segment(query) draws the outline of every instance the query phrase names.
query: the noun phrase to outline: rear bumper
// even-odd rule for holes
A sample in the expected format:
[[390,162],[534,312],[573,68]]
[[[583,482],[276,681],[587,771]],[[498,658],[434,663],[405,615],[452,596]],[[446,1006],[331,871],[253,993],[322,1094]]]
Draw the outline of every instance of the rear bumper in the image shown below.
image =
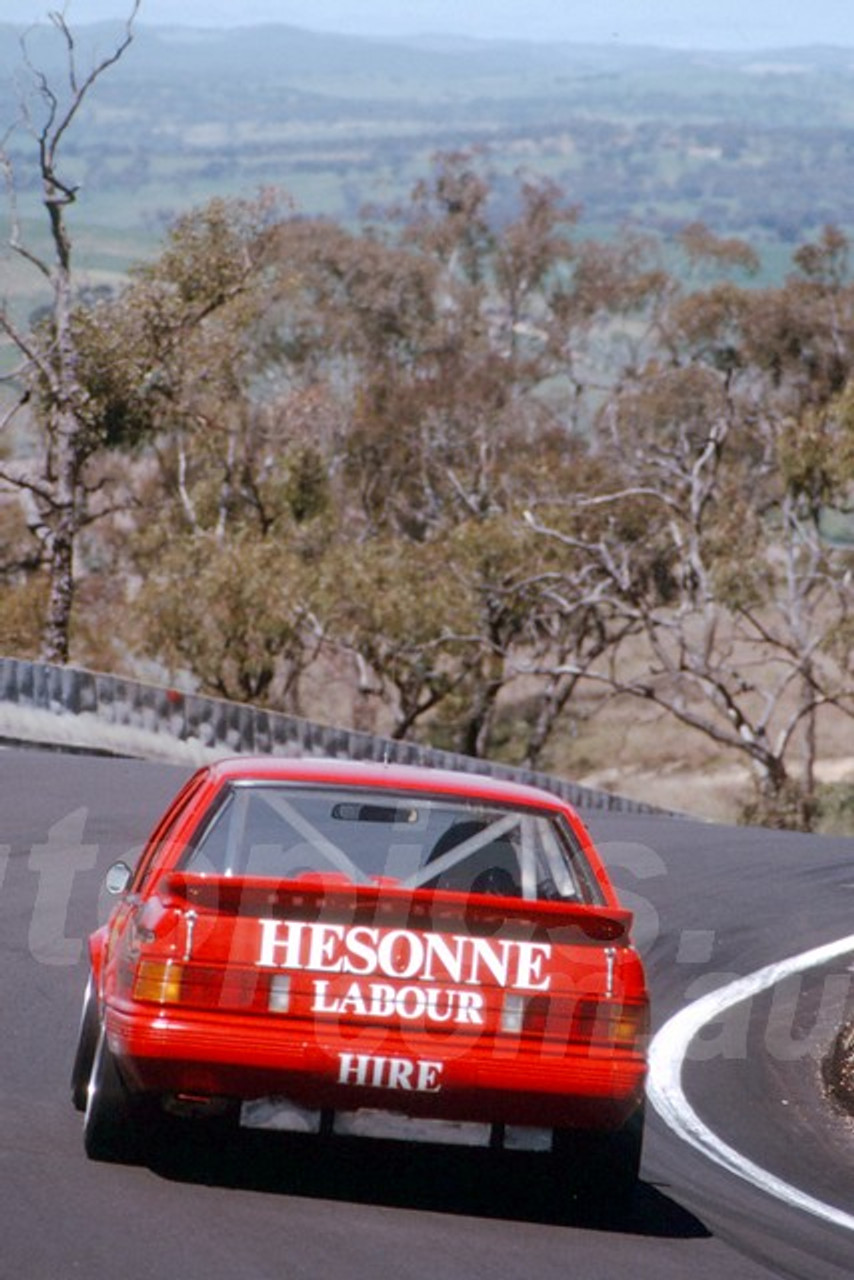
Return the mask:
[[641,1104],[646,1066],[640,1055],[581,1045],[532,1044],[513,1037],[474,1040],[373,1027],[356,1036],[331,1027],[265,1018],[188,1016],[106,1007],[107,1039],[131,1087],[152,1094],[221,1097],[241,1101],[277,1096],[307,1109],[351,1112],[366,1108],[415,1117],[522,1126],[611,1129],[620,1128]]

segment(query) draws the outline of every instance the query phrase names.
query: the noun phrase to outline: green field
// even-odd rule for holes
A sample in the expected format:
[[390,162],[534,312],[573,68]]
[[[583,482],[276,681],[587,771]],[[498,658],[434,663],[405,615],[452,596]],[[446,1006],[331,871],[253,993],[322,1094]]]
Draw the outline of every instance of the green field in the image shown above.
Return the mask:
[[[792,249],[831,222],[854,232],[854,52],[822,49],[746,55],[467,42],[394,44],[316,35],[283,26],[226,33],[142,28],[124,58],[103,78],[66,139],[65,174],[82,187],[73,222],[80,265],[101,281],[151,251],[173,216],[216,195],[251,195],[265,185],[289,191],[300,212],[355,223],[365,203],[403,201],[437,152],[481,147],[498,177],[522,170],[554,179],[583,211],[578,234],[614,235],[627,225],[668,240],[687,222],[702,220],[719,234],[743,236],[764,254],[763,280],[779,279],[788,268]],[[16,32],[0,23],[0,133],[15,118],[25,82]],[[38,219],[34,141],[21,129],[9,141],[23,210]],[[30,58],[56,86],[62,83],[61,48],[39,32],[30,43]],[[79,58],[85,64],[87,41],[103,51],[112,41],[109,28],[83,28]],[[499,180],[493,214],[499,221],[513,210]],[[4,263],[5,297],[17,297],[20,284]]]

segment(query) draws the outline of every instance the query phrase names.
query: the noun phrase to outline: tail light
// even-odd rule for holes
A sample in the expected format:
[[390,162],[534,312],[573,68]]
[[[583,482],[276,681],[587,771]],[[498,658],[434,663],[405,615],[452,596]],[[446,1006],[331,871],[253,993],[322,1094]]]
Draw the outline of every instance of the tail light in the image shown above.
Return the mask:
[[[266,1008],[266,1003],[259,974],[253,970],[196,965],[170,959],[141,959],[136,965],[130,985],[131,996],[134,1000],[162,1005],[179,1005],[189,1008],[248,1010]],[[271,994],[269,1007],[274,1008]]]
[[572,1007],[572,1002],[564,999],[555,999],[540,995],[529,997],[516,993],[507,993],[504,997],[500,1019],[500,1030],[507,1035],[523,1035],[540,1039],[569,1038],[571,1018],[568,1012]]
[[182,979],[183,971],[181,965],[175,961],[141,960],[137,965],[133,981],[132,992],[134,1000],[164,1004],[172,1004],[181,1002]]
[[647,1003],[627,1003],[593,998],[551,997],[540,995],[526,997],[517,993],[507,993],[504,998],[500,1019],[500,1030],[507,1035],[520,1035],[542,1041],[607,1046],[627,1052],[641,1052],[649,1027]]
[[647,1003],[620,1006],[618,1015],[614,1025],[614,1040],[618,1048],[630,1050],[645,1049],[650,1029],[649,1008]]
[[609,1046],[627,1052],[643,1052],[645,1040],[649,1030],[649,1011],[647,1002],[624,1002],[613,1000],[585,1000],[577,1001],[574,1019],[576,1037],[595,1045]]

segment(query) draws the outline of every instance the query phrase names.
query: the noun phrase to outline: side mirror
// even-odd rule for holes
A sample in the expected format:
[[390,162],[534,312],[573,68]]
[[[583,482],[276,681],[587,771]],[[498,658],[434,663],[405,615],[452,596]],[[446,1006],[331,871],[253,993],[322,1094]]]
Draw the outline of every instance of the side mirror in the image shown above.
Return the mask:
[[104,882],[107,893],[113,896],[120,896],[125,892],[131,882],[132,870],[124,861],[118,861],[110,866],[106,874]]

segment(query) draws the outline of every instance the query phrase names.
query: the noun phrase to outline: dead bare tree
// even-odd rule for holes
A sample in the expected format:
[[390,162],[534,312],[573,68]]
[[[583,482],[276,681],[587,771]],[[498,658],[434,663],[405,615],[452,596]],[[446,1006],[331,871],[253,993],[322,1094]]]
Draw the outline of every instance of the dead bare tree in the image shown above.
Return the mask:
[[[22,38],[23,63],[33,91],[21,103],[20,118],[7,130],[0,149],[0,160],[7,182],[11,220],[9,249],[44,279],[52,294],[48,319],[32,329],[26,329],[6,305],[0,306],[0,331],[21,357],[17,368],[7,377],[20,391],[0,426],[6,429],[25,405],[30,405],[44,436],[44,452],[30,464],[3,464],[0,481],[26,497],[30,523],[43,545],[49,580],[49,593],[42,639],[42,658],[61,663],[68,661],[70,625],[75,586],[74,557],[79,534],[93,517],[92,499],[100,485],[91,465],[103,442],[87,411],[87,391],[79,373],[78,350],[74,327],[75,285],[72,263],[73,246],[67,214],[77,198],[77,188],[65,173],[63,146],[96,82],[124,56],[131,43],[140,0],[133,0],[121,34],[110,52],[94,60],[87,71],[81,71],[76,40],[63,11],[49,13],[50,21],[64,46],[66,77],[64,85],[53,84],[34,64],[28,52],[26,36]],[[9,145],[13,133],[26,130],[36,149],[42,201],[49,227],[48,251],[36,251],[24,242],[16,198],[15,172]]]

